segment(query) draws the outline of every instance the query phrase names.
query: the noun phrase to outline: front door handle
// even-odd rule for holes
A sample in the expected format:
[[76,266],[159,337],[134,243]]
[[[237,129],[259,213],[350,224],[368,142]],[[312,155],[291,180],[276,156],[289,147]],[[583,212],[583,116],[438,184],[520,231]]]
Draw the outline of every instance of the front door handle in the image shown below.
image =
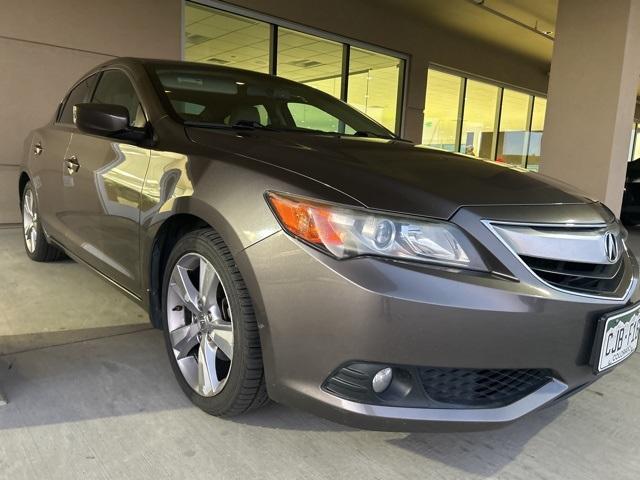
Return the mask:
[[69,174],[69,175],[73,175],[75,173],[79,171],[80,165],[78,161],[76,156],[72,156],[66,159],[65,160],[65,165]]
[[39,142],[37,143],[36,143],[33,150],[35,155],[37,156],[41,154],[43,152],[43,148],[40,142]]

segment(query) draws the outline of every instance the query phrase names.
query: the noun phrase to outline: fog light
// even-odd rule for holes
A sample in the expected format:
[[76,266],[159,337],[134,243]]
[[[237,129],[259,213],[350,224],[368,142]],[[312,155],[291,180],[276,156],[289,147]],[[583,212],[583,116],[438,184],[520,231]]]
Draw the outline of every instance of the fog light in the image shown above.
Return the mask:
[[388,367],[378,371],[374,376],[372,382],[372,387],[375,393],[381,393],[385,391],[389,386],[392,380],[393,373],[391,368]]

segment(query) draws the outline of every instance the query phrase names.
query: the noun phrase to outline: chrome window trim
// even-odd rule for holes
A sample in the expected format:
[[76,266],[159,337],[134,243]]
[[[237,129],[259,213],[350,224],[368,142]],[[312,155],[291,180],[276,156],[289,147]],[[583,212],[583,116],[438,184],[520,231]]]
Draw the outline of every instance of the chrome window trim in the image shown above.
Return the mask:
[[[624,302],[628,299],[630,294],[637,284],[638,279],[634,272],[631,273],[631,280],[623,295],[619,296],[612,296],[591,294],[574,291],[561,288],[549,283],[534,272],[520,256],[501,236],[494,228],[493,224],[500,225],[523,226],[538,227],[578,229],[583,228],[602,228],[612,224],[607,222],[586,224],[574,223],[536,223],[522,222],[496,221],[489,219],[482,219],[481,222],[502,244],[531,275],[547,287],[553,290],[566,294],[585,298]],[[629,256],[629,252],[625,241],[621,237],[621,243],[624,250],[624,255]]]

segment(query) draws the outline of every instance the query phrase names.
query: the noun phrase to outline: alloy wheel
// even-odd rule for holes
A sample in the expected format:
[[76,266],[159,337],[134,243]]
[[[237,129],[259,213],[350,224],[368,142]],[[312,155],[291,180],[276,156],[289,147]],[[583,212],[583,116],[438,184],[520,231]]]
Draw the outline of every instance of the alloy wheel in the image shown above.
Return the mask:
[[38,220],[37,212],[35,208],[34,196],[32,190],[28,189],[24,194],[23,203],[23,226],[26,246],[29,253],[34,253],[36,248]]
[[187,253],[176,262],[170,277],[166,301],[167,321],[172,350],[180,370],[187,383],[199,394],[206,397],[217,395],[224,387],[229,376],[233,355],[233,324],[229,301],[219,275],[211,263],[201,255],[194,253]]

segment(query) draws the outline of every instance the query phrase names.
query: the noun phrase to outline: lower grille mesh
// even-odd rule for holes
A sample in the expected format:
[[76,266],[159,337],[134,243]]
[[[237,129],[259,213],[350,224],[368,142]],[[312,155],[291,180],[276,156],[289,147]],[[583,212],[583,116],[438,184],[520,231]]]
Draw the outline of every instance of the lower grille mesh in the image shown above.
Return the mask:
[[444,368],[419,368],[420,379],[427,395],[433,400],[446,404],[479,408],[491,408],[505,406],[518,400],[538,389],[550,381],[552,377],[551,371],[544,369],[466,369]]

